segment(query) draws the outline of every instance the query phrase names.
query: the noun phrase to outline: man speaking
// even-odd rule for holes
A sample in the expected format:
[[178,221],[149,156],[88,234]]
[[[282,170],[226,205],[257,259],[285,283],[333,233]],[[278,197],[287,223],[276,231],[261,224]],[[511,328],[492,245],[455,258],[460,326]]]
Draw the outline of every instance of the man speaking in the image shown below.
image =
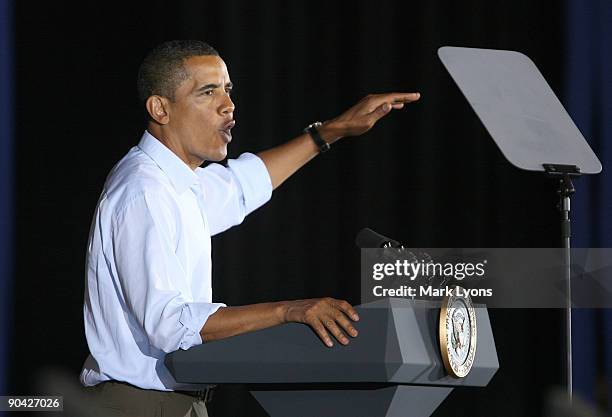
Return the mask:
[[208,392],[194,393],[182,390],[164,365],[164,357],[168,353],[203,343],[290,322],[309,325],[326,345],[331,347],[335,341],[344,345],[358,335],[353,323],[359,319],[355,311],[346,301],[329,298],[298,300],[230,307],[213,301],[211,285],[211,236],[241,223],[246,216],[269,200],[273,191],[301,167],[340,138],[364,134],[389,112],[419,98],[419,93],[395,93],[368,96],[339,116],[324,123],[313,123],[299,136],[281,145],[257,154],[245,153],[225,166],[215,163],[199,168],[206,161],[220,161],[226,158],[228,145],[232,139],[234,104],[231,99],[232,83],[225,63],[211,46],[199,41],[172,41],[161,44],[149,53],[140,67],[137,81],[139,97],[148,114],[147,128],[140,141],[112,169],[106,181],[95,211],[88,240],[84,309],[85,331],[90,353],[81,372],[81,381],[100,400],[96,415],[147,416],[207,416],[205,402]]

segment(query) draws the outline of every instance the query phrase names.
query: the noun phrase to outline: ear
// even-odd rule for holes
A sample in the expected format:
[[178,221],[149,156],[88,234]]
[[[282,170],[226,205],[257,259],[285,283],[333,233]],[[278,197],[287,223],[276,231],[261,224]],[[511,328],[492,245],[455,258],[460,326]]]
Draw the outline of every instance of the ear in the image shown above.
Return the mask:
[[147,99],[145,104],[147,111],[149,115],[153,120],[159,124],[164,125],[168,123],[170,119],[169,112],[169,105],[168,100],[164,97],[156,95],[152,95]]

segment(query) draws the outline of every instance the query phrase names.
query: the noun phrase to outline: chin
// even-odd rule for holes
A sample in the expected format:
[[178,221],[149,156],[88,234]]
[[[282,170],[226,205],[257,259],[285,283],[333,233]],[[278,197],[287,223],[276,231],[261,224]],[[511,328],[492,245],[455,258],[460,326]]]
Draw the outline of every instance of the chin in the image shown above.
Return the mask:
[[205,159],[206,160],[214,162],[219,162],[223,160],[227,157],[227,147],[223,147],[222,149],[217,150],[217,152],[212,153],[208,155]]

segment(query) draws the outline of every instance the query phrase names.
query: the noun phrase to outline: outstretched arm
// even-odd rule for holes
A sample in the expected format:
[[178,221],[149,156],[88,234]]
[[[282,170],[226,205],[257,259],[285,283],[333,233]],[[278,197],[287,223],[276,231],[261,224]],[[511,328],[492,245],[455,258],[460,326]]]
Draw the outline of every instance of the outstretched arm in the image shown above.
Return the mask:
[[[355,105],[339,116],[324,123],[317,129],[323,139],[330,144],[344,137],[361,135],[371,129],[379,120],[393,109],[401,109],[406,104],[420,99],[420,93],[389,93],[366,96]],[[283,144],[257,154],[264,162],[271,177],[273,188],[277,187],[294,173],[318,154],[318,148],[308,134],[303,134]]]
[[[324,343],[329,347],[333,346],[332,336],[343,345],[349,344],[349,337],[356,337],[358,333],[352,323],[359,319],[357,313],[348,302],[331,298],[322,298],[247,305],[243,306],[220,308],[208,318],[200,333],[202,340],[206,342],[225,338],[290,322],[302,323],[310,326]],[[361,135],[369,130],[383,117],[393,109],[401,109],[404,105],[420,98],[420,93],[390,93],[367,96],[339,116],[324,123],[317,129],[323,140],[330,144],[344,137]],[[258,154],[265,164],[270,176],[273,188],[277,187],[320,152],[309,134],[303,134],[287,142]]]

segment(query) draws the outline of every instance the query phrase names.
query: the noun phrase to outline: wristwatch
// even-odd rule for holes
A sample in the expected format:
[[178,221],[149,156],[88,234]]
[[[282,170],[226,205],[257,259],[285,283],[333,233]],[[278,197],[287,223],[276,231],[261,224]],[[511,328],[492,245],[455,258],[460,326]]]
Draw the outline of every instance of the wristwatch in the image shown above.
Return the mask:
[[323,124],[320,122],[314,122],[308,126],[304,129],[304,133],[308,133],[318,147],[320,153],[326,152],[330,149],[330,145],[322,138],[317,128]]

